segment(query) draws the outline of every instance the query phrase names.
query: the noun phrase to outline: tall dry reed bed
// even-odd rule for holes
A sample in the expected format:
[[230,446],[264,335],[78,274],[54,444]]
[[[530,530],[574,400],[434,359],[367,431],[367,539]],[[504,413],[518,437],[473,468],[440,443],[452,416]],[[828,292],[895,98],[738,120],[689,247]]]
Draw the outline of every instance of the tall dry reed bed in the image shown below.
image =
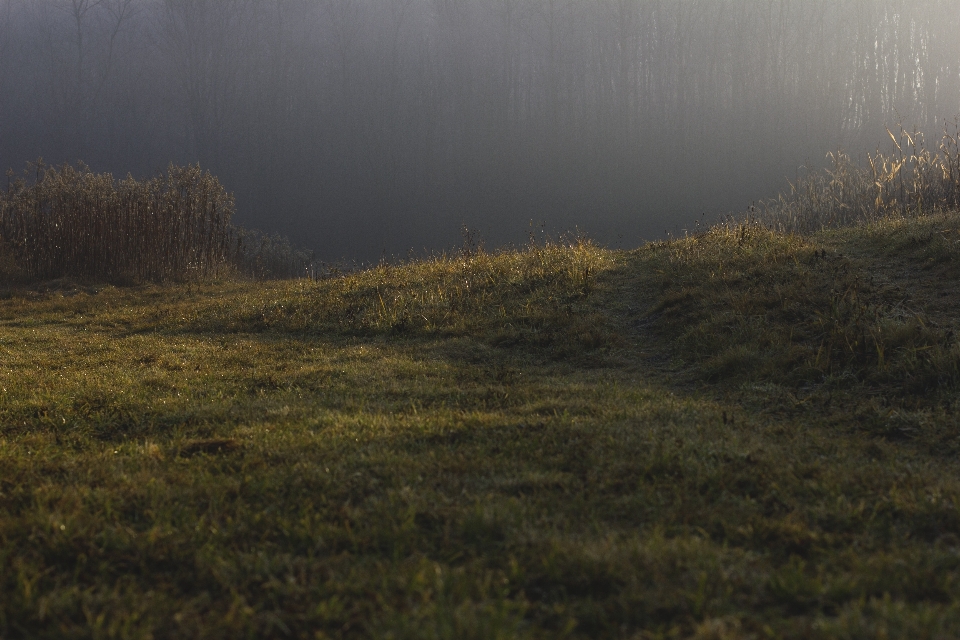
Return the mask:
[[146,281],[187,280],[214,275],[227,264],[233,237],[229,221],[234,211],[234,201],[215,177],[196,166],[179,167],[171,164],[166,173],[141,182],[130,176],[118,181],[110,173],[96,174],[84,165],[51,167],[35,164],[35,180],[15,179],[0,196],[0,240],[20,278],[86,277]]
[[893,145],[889,153],[866,154],[866,163],[858,164],[843,150],[828,155],[832,165],[823,171],[811,171],[790,184],[790,191],[751,208],[751,216],[768,227],[779,231],[804,234],[894,216],[913,216],[936,210],[956,209],[960,204],[960,119],[955,119],[951,126],[945,126],[936,150],[927,149],[922,133],[909,131],[898,125],[899,134],[887,129]]

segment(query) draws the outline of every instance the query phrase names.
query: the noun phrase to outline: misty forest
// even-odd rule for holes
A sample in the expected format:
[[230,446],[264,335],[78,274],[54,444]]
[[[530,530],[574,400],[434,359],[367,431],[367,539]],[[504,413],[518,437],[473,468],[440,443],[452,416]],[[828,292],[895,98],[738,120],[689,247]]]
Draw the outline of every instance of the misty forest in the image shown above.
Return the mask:
[[699,219],[743,211],[753,202],[787,188],[802,166],[820,168],[826,153],[842,148],[854,155],[875,150],[895,123],[935,134],[960,110],[960,15],[950,0],[709,0],[0,0],[0,168],[21,173],[26,162],[42,157],[49,164],[84,162],[94,170],[147,179],[172,163],[198,163],[218,177],[236,198],[238,223],[289,236],[324,260],[373,260],[447,248],[459,242],[462,226],[477,230],[490,246],[525,240],[532,226],[556,233],[577,229],[606,244],[627,247],[683,229]]

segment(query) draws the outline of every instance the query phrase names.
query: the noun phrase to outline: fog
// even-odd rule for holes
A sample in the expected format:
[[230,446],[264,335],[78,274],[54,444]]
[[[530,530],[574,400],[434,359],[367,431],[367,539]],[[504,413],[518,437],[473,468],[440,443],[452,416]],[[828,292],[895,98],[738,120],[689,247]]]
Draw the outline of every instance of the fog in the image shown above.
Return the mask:
[[476,230],[489,247],[525,240],[531,231],[581,231],[610,246],[630,247],[724,213],[743,211],[752,201],[781,191],[802,165],[819,166],[827,152],[842,147],[855,154],[883,145],[886,124],[937,132],[960,111],[960,12],[951,0],[0,0],[0,168],[22,171],[26,161],[84,162],[95,170],[146,177],[174,163],[200,163],[237,195],[237,223],[283,234],[327,260],[369,260],[444,249],[459,243],[463,226]]

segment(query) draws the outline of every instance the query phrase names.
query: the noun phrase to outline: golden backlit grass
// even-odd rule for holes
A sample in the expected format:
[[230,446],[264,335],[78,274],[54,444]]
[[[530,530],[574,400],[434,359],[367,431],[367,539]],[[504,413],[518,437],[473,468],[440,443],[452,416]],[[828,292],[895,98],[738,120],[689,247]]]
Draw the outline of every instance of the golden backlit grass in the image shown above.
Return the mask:
[[879,221],[893,217],[956,209],[960,204],[960,116],[951,123],[947,122],[935,148],[929,148],[922,133],[915,130],[911,133],[899,123],[893,132],[887,127],[890,143],[887,152],[867,153],[861,162],[857,162],[841,149],[826,155],[831,164],[823,170],[809,171],[800,175],[787,192],[751,207],[751,215],[771,228],[787,232],[808,234],[826,229]]
[[608,252],[584,242],[438,258],[315,281],[127,287],[94,286],[66,281],[4,292],[0,307],[0,633],[1,637],[246,637],[543,638],[952,637],[960,633],[960,479],[956,459],[956,312],[956,213],[796,238],[746,224],[627,252]]

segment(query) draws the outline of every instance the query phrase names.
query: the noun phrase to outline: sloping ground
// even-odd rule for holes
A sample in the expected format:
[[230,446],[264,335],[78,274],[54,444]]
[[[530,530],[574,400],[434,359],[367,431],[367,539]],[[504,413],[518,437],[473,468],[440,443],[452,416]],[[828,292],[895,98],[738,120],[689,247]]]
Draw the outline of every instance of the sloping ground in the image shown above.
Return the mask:
[[115,289],[59,283],[30,291],[10,291],[0,303],[0,637],[449,637],[943,638],[960,636],[960,537],[957,400],[958,215],[942,215],[798,239],[743,225],[617,254],[584,244],[445,258],[314,282]]
[[890,220],[864,227],[825,232],[809,239],[774,234],[758,226],[719,227],[699,236],[645,247],[627,269],[637,297],[656,296],[657,302],[640,320],[655,341],[670,340],[674,347],[655,350],[672,354],[689,369],[674,380],[715,382],[724,394],[757,399],[757,408],[768,410],[789,395],[797,407],[810,406],[820,418],[835,414],[842,422],[853,412],[858,420],[882,429],[884,422],[903,438],[917,435],[907,423],[920,423],[935,415],[946,419],[955,400],[960,380],[960,344],[957,339],[960,307],[960,217],[954,212],[910,220]]

